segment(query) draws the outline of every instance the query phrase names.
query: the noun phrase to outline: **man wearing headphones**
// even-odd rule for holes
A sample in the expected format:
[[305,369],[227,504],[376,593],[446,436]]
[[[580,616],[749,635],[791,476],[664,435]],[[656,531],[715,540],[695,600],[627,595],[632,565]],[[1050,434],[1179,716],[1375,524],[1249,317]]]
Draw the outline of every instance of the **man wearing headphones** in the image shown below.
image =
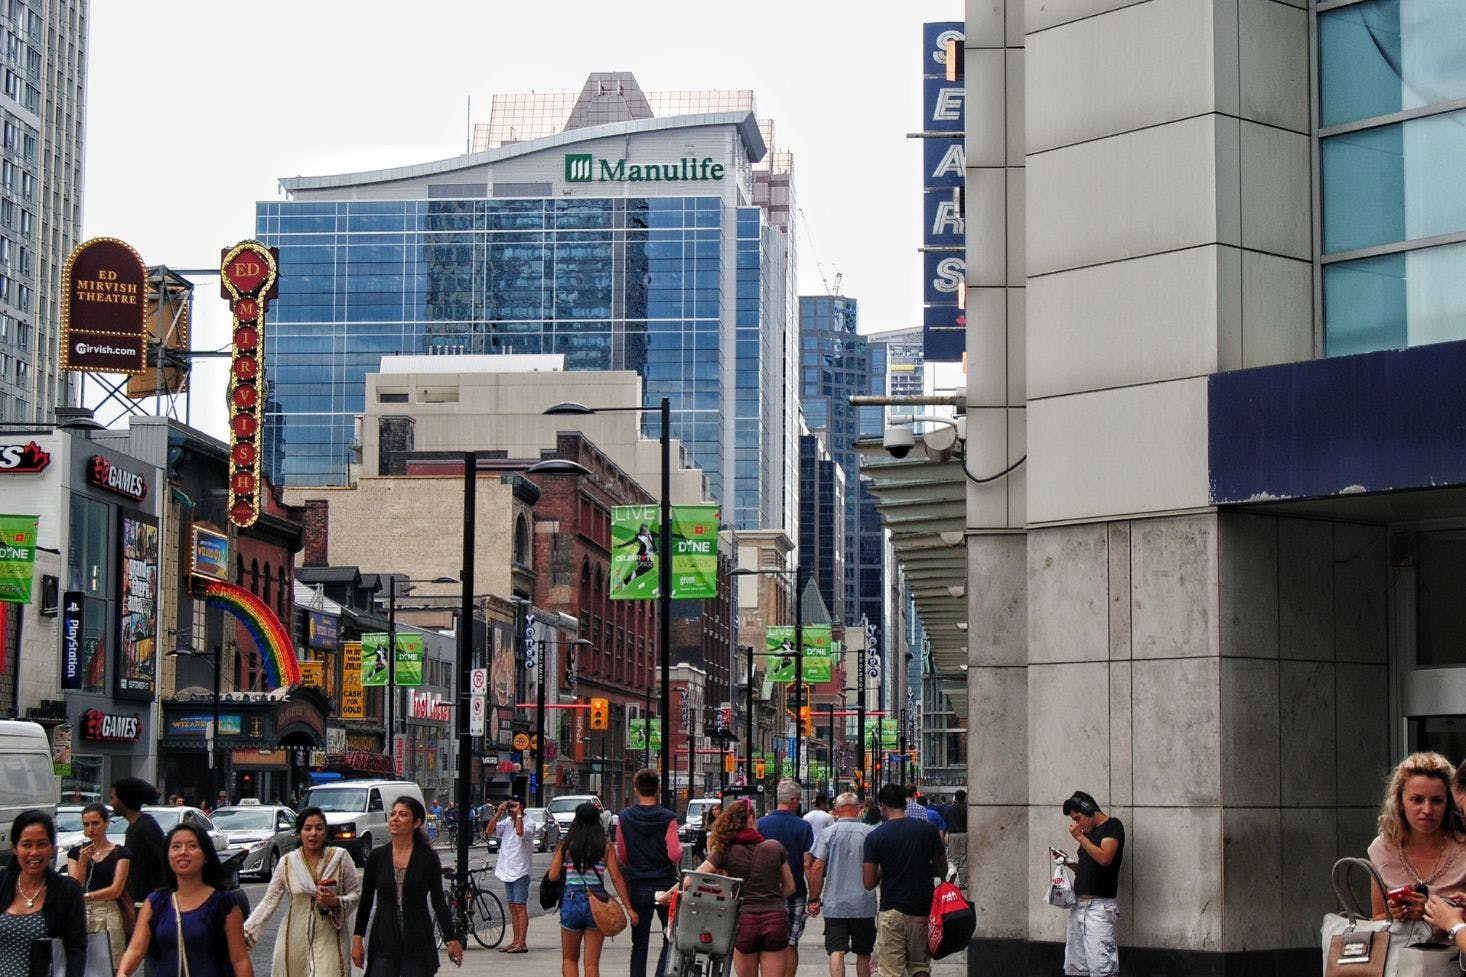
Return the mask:
[[1104,813],[1090,794],[1078,790],[1062,805],[1062,811],[1070,820],[1069,832],[1079,845],[1078,863],[1071,863],[1075,868],[1074,891],[1078,900],[1071,909],[1068,923],[1064,972],[1071,977],[1111,977],[1119,972],[1115,929],[1118,916],[1116,897],[1125,840],[1124,827],[1120,820]]

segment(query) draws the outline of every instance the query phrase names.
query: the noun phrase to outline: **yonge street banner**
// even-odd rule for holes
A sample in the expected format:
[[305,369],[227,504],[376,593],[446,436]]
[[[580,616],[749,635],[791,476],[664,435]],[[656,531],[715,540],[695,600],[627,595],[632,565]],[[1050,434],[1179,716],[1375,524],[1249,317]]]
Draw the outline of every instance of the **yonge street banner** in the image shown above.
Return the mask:
[[[832,681],[834,643],[831,625],[805,625],[802,636],[804,651],[803,682],[815,684]],[[766,645],[768,677],[770,682],[789,683],[795,682],[797,666],[794,654],[794,626],[773,626],[766,629]]]
[[[608,597],[622,600],[649,600],[658,597],[660,529],[660,509],[657,505],[613,507],[611,538],[612,559]],[[717,597],[717,586],[719,506],[714,505],[685,505],[672,507],[671,547],[672,553],[672,599],[704,599]]]

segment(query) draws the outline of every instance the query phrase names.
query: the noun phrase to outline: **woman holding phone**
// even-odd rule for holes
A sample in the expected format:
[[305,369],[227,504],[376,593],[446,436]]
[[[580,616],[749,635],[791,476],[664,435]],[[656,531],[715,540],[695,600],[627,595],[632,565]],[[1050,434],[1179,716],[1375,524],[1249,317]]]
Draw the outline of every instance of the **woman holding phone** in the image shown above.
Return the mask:
[[328,829],[324,813],[317,807],[307,807],[299,813],[294,826],[301,845],[284,857],[277,865],[266,894],[244,924],[245,939],[252,948],[283,904],[285,915],[273,948],[270,977],[350,977],[350,917],[361,897],[360,880],[351,858],[342,848],[327,846]]
[[[111,814],[104,804],[87,805],[82,811],[81,822],[86,841],[67,850],[68,873],[83,889],[88,932],[104,932],[108,934],[114,960],[119,960],[126,947],[130,926],[125,923],[120,901],[125,899],[132,911],[131,897],[127,889],[132,855],[126,847],[111,842],[107,834]],[[130,914],[135,920],[135,911]]]
[[[1394,770],[1378,819],[1379,834],[1369,847],[1368,855],[1389,891],[1383,900],[1378,892],[1371,893],[1375,919],[1416,920],[1425,918],[1428,896],[1459,899],[1466,894],[1466,827],[1449,791],[1455,771],[1447,759],[1437,753],[1419,752],[1406,757]],[[1445,936],[1436,932],[1437,940]]]

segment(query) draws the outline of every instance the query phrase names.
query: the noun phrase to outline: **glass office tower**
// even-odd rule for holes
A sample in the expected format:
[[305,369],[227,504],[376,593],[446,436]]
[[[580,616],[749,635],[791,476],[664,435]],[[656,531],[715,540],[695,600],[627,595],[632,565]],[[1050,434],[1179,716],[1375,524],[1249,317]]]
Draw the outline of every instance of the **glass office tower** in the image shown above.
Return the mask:
[[[256,206],[259,239],[280,249],[281,291],[266,331],[267,408],[265,464],[283,485],[341,485],[350,478],[355,415],[363,410],[364,380],[384,355],[408,353],[561,354],[570,371],[633,370],[642,375],[647,406],[669,397],[674,430],[739,528],[797,528],[797,516],[784,501],[797,491],[797,453],[785,448],[785,418],[798,416],[797,394],[783,348],[796,324],[778,293],[793,274],[786,230],[753,200],[754,173],[767,148],[749,110],[653,118],[628,76],[594,76],[566,123],[584,126],[489,148],[450,160],[369,173],[282,180],[289,199]],[[651,413],[644,430],[655,437],[659,423]]]

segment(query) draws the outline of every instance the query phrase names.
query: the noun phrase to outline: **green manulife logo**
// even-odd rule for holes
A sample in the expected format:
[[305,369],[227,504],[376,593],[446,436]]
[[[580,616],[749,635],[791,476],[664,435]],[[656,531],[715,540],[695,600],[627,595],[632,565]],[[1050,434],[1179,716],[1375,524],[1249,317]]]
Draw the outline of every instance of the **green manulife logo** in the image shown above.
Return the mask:
[[565,154],[565,181],[571,183],[610,182],[704,182],[722,180],[727,168],[710,157],[682,157],[674,162],[654,163],[630,163],[626,159],[610,160],[585,153]]

